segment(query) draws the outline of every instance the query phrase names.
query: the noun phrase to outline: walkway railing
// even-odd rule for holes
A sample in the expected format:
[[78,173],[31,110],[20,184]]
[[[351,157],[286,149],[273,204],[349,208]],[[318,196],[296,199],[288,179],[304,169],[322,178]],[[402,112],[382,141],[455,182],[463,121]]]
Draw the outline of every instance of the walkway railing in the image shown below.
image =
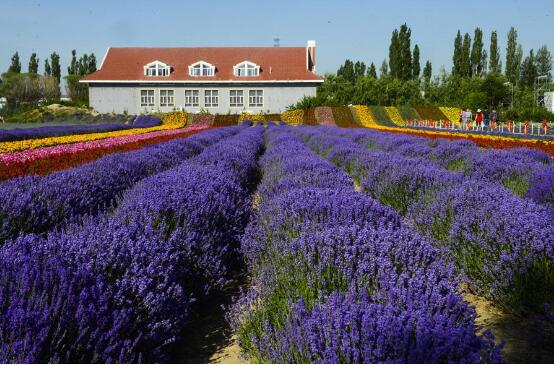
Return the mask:
[[553,134],[553,124],[549,123],[545,120],[541,122],[523,121],[525,122],[514,122],[510,120],[504,123],[490,122],[486,127],[483,123],[479,126],[475,125],[475,123],[457,123],[447,120],[424,120],[408,119],[406,121],[408,126],[423,128],[428,128],[449,130],[460,131],[494,133],[507,133],[523,135],[552,136]]

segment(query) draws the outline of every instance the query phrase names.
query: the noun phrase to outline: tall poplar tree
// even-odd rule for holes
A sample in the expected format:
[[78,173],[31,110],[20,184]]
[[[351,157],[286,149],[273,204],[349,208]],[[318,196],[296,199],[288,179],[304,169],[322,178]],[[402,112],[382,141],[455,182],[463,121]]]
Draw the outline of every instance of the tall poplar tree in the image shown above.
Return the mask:
[[373,62],[372,62],[369,68],[368,67],[367,75],[372,78],[377,79],[377,74],[375,66]]
[[505,69],[505,75],[508,80],[514,84],[518,82],[519,76],[520,65],[522,58],[522,48],[517,42],[517,32],[515,28],[511,27],[508,33],[507,39],[507,43]]
[[497,38],[497,32],[492,30],[490,43],[489,68],[490,72],[497,73],[497,74],[501,73],[501,66],[500,57]]
[[29,61],[28,68],[28,72],[31,74],[38,74],[39,60],[37,57],[36,53],[32,53],[32,54]]
[[552,78],[552,61],[553,63],[552,57],[546,45],[542,45],[536,54],[536,60],[535,60],[537,72],[538,72],[538,76],[544,76],[544,75],[548,76],[548,82],[551,82]]
[[417,80],[420,76],[420,55],[419,48],[417,44],[415,44],[412,59],[412,77]]
[[20,73],[21,71],[21,64],[18,52],[16,51],[14,55],[13,55],[11,59],[11,63],[8,69],[8,72],[16,73]]
[[384,78],[389,76],[388,64],[387,64],[386,60],[384,60],[381,65],[380,70],[380,78]]
[[44,64],[44,75],[46,76],[50,76],[52,75],[52,71],[48,58],[46,58]]
[[51,61],[51,65],[52,75],[57,81],[59,85],[61,78],[61,73],[60,56],[55,52],[53,52],[50,57]]
[[461,70],[461,76],[465,77],[469,77],[472,73],[471,64],[471,38],[469,34],[465,33],[464,37],[462,50],[461,55],[461,60],[460,64]]
[[408,80],[412,78],[412,63],[411,40],[411,30],[405,23],[400,27],[399,34],[399,61],[400,59],[399,68],[399,78],[402,80]]
[[432,65],[430,61],[428,60],[425,65],[423,72],[423,77],[425,82],[428,83],[430,82],[432,75]]
[[522,63],[520,70],[520,84],[526,87],[530,88],[534,87],[537,75],[536,60],[533,50],[530,50],[529,54]]
[[392,33],[392,35],[389,50],[389,75],[394,78],[398,78],[400,73],[399,71],[400,59],[400,54],[399,50],[400,46],[399,37],[399,32],[396,28]]
[[462,46],[463,48],[462,41],[463,43],[462,38],[460,31],[461,30],[458,30],[454,43],[453,63],[452,74],[457,76],[461,76],[462,74],[461,70],[462,52]]
[[471,66],[472,76],[481,76],[483,71],[483,64],[482,60],[483,52],[482,30],[478,27],[474,30],[474,38],[472,46],[471,55]]

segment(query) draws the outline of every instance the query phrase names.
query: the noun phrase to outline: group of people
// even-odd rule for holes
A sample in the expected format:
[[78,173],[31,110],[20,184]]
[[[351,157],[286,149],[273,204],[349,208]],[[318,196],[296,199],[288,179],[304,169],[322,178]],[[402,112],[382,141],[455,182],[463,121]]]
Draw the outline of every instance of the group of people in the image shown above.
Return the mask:
[[480,126],[488,127],[491,125],[495,126],[498,120],[498,115],[496,110],[492,110],[490,114],[487,108],[482,111],[481,109],[477,109],[476,114],[473,116],[472,112],[468,109],[462,109],[460,115],[460,119],[459,121],[462,125],[464,129],[469,123],[474,122],[477,127],[482,127]]

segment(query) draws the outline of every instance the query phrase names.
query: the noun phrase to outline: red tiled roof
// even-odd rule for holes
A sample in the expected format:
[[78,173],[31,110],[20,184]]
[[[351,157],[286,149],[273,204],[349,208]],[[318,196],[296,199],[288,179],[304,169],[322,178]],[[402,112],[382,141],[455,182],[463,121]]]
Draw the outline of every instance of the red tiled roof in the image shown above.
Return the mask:
[[[81,81],[148,81],[199,81],[203,82],[216,81],[296,81],[319,81],[323,79],[307,69],[306,48],[302,47],[223,47],[221,48],[109,48],[100,69],[84,77]],[[144,75],[144,66],[156,60],[160,61],[171,66],[172,71],[168,77],[156,77]],[[233,75],[233,66],[247,60],[260,66],[260,75],[255,77],[241,77]],[[188,66],[202,60],[216,66],[215,76],[194,77],[189,75]]]

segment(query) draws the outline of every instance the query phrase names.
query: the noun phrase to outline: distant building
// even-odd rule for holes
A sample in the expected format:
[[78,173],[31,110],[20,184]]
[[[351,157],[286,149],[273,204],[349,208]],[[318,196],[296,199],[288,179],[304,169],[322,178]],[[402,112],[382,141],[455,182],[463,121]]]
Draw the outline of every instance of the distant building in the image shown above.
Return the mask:
[[242,47],[202,48],[109,48],[98,70],[79,81],[89,84],[89,103],[92,108],[101,113],[111,112],[137,114],[153,111],[167,112],[176,109],[183,109],[194,113],[203,110],[216,114],[239,113],[243,111],[254,113],[279,113],[305,96],[314,96],[318,85],[324,80],[316,74],[315,51],[315,41],[308,41],[306,47]]

